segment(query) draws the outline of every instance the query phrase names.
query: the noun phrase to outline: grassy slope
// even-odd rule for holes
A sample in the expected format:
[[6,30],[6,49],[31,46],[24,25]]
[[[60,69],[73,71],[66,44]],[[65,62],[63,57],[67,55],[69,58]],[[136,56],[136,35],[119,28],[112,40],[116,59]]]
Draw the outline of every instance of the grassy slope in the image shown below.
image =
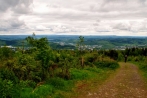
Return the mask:
[[141,75],[142,75],[146,82],[147,82],[147,66],[146,62],[132,62],[139,67]]
[[41,85],[37,87],[33,90],[32,88],[25,88],[21,94],[21,98],[46,98],[44,97],[51,98],[75,98],[80,93],[81,95],[82,91],[85,91],[89,89],[95,89],[95,85],[100,85],[116,70],[108,69],[101,69],[94,67],[86,67],[88,68],[80,69],[72,69],[70,70],[71,74],[71,79],[69,80],[65,80],[61,78],[52,78],[48,80]]
[[[74,82],[73,83],[73,85],[69,85],[69,88],[71,89],[67,90],[60,90],[56,92],[57,93],[52,96],[54,98],[56,97],[57,98],[60,96],[60,98],[62,97],[65,98],[73,98],[77,97],[80,92],[80,94],[85,92],[82,92],[90,89],[95,89],[95,85],[101,85],[110,75],[111,74],[115,71],[114,70],[106,69],[90,68],[91,67],[83,69],[82,70],[72,69],[73,72],[70,72],[74,74],[74,79],[70,81]],[[78,75],[75,73],[78,72]],[[66,89],[65,87],[64,89]]]

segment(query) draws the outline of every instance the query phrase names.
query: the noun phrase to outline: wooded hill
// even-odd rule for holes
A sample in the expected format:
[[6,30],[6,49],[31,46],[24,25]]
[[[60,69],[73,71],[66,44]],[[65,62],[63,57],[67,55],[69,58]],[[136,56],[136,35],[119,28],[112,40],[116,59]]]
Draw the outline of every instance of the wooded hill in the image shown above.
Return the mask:
[[92,77],[98,74],[106,73],[109,70],[114,70],[120,66],[117,62],[118,61],[124,61],[124,56],[128,54],[128,60],[132,60],[132,58],[132,56],[137,57],[133,59],[135,61],[141,61],[146,58],[147,54],[147,49],[131,48],[127,48],[125,51],[121,50],[100,50],[102,51],[92,50],[94,51],[83,50],[83,46],[85,45],[85,41],[84,37],[80,36],[77,40],[76,49],[74,50],[56,50],[51,48],[48,42],[48,39],[44,37],[45,38],[36,38],[34,34],[33,36],[29,36],[24,40],[29,44],[30,48],[27,50],[25,50],[23,45],[21,48],[17,48],[15,52],[9,48],[5,47],[0,48],[0,98],[40,98],[49,96],[54,97],[58,97],[62,95],[61,91],[66,91],[71,90],[74,85],[76,81]]

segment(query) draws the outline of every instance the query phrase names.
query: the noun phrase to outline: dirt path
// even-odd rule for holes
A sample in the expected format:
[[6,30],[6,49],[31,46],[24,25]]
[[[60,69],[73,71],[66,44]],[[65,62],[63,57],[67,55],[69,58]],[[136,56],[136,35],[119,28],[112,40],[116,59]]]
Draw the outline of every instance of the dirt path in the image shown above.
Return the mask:
[[99,87],[95,86],[96,88],[96,90],[92,90],[86,91],[86,93],[84,95],[82,94],[77,97],[80,98],[147,98],[147,90],[145,86],[145,83],[140,75],[138,71],[138,67],[132,64],[126,63],[120,63],[120,67],[121,66],[119,70],[117,71],[115,75],[109,78],[104,84]]

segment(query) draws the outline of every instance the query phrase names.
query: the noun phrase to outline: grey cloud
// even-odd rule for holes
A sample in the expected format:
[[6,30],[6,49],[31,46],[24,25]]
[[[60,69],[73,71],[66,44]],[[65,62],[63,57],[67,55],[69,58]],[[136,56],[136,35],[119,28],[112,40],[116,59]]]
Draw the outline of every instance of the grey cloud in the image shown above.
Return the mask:
[[[52,29],[53,32],[59,32],[57,31],[64,32],[68,32],[73,31],[77,28],[79,32],[84,31],[84,29],[91,30],[98,32],[107,32],[111,31],[111,27],[114,30],[118,30],[131,31],[129,30],[135,31],[135,30],[135,25],[133,28],[131,24],[116,22],[115,25],[112,21],[107,24],[109,26],[105,28],[105,27],[106,24],[102,24],[99,22],[94,22],[97,20],[116,21],[114,20],[124,20],[128,21],[130,19],[144,19],[147,15],[147,11],[146,13],[147,6],[144,5],[145,2],[146,4],[146,0],[98,0],[92,0],[88,1],[80,0],[79,1],[75,0],[60,2],[59,0],[55,0],[50,2],[52,2],[47,5],[50,10],[48,13],[45,13],[41,15],[38,12],[38,16],[43,18],[42,19],[45,21],[48,21],[52,23],[57,22],[62,24],[63,25],[68,25],[69,27],[68,31],[58,27]],[[96,26],[102,26],[95,29]],[[91,25],[91,27],[87,27],[90,25]],[[74,26],[76,28],[71,28]],[[78,2],[82,2],[83,3],[78,3]],[[136,29],[136,30],[140,30],[138,29]],[[60,7],[59,5],[60,3]]]
[[24,12],[24,14],[32,12],[32,6],[33,0],[23,0],[19,1],[17,5],[12,9],[17,13],[23,14]]
[[[62,19],[78,21],[80,20],[81,22],[82,20],[86,21],[100,19],[118,19],[127,18],[131,19],[134,18],[138,18],[138,17],[142,18],[146,17],[147,13],[147,12],[145,12],[147,8],[146,6],[142,6],[139,4],[137,4],[137,0],[134,4],[130,4],[133,3],[127,0],[109,0],[109,3],[104,6],[100,6],[98,1],[94,3],[94,2],[89,4],[85,3],[76,5],[72,4],[69,2],[68,2],[71,7],[64,6],[60,6],[60,7],[56,4],[50,5],[52,9],[51,10],[53,11],[46,13],[47,17],[54,17],[54,19]],[[44,17],[43,15],[40,17]],[[91,0],[93,1],[95,0]]]
[[147,32],[147,21],[146,20],[141,23],[139,29],[138,27],[138,31],[145,32]]
[[47,7],[50,8],[59,8],[61,7],[57,4],[47,4]]
[[11,23],[10,23],[12,28],[17,28],[26,26],[24,25],[26,24],[22,21],[16,20],[12,20]]
[[1,16],[0,23],[0,31],[13,31],[15,28],[15,30],[19,30],[23,29],[27,30],[27,27],[25,22],[21,20],[19,20],[19,17],[24,14],[27,14],[31,12],[31,7],[30,9],[32,2],[32,0],[0,0],[0,12]]
[[[146,21],[142,22],[140,27],[140,22],[136,21],[137,20],[143,20],[146,18],[147,14],[146,9],[147,11],[147,0],[87,0],[89,1],[81,0],[33,0],[1,0],[0,3],[0,13],[6,13],[10,10],[9,18],[2,18],[0,21],[0,29],[4,31],[5,30],[20,29],[24,28],[24,30],[29,31],[27,27],[31,30],[43,32],[47,32],[47,31],[55,33],[64,33],[77,32],[75,33],[82,32],[102,32],[108,34],[113,31],[122,31],[127,32],[127,31],[131,32],[138,31],[146,31],[147,23]],[[135,22],[131,24],[130,20],[134,20]],[[4,14],[3,17],[7,15],[8,14]],[[20,19],[24,21],[22,21],[18,20]],[[37,8],[39,9],[34,9]]]
[[18,0],[0,0],[0,11],[4,11],[3,12],[7,10],[12,7],[16,6],[18,4]]
[[147,30],[147,21],[129,21],[128,23],[124,22],[120,23],[117,24],[112,27],[114,29],[127,31],[136,32],[146,32]]
[[22,21],[20,21],[16,19],[10,19],[8,20],[0,20],[0,24],[1,22],[0,27],[0,31],[7,31],[15,29],[22,29],[26,28],[26,26],[24,22]]
[[98,23],[94,23],[93,26],[99,26],[99,24]]
[[124,11],[122,12],[127,11],[139,11],[147,8],[145,4],[144,6],[144,4],[146,0],[104,0],[103,4],[102,4],[100,9],[98,10],[100,11],[105,12],[116,11],[121,12]]
[[124,30],[128,30],[128,32],[131,28],[130,24],[124,23],[120,23],[116,24],[113,28],[114,29]]
[[0,0],[0,11],[3,12],[7,11],[8,9],[14,12],[15,13],[27,13],[31,11],[30,5],[31,5],[33,1],[31,0]]

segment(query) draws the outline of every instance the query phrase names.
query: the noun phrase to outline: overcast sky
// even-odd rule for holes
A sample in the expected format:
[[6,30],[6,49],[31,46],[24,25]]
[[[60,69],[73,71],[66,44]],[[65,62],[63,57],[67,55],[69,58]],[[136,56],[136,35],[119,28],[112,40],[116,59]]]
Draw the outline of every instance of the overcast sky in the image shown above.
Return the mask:
[[110,35],[143,36],[147,36],[147,0],[0,0],[0,35],[7,34],[31,34],[34,32],[37,34],[57,34],[64,35],[62,34],[79,35]]

